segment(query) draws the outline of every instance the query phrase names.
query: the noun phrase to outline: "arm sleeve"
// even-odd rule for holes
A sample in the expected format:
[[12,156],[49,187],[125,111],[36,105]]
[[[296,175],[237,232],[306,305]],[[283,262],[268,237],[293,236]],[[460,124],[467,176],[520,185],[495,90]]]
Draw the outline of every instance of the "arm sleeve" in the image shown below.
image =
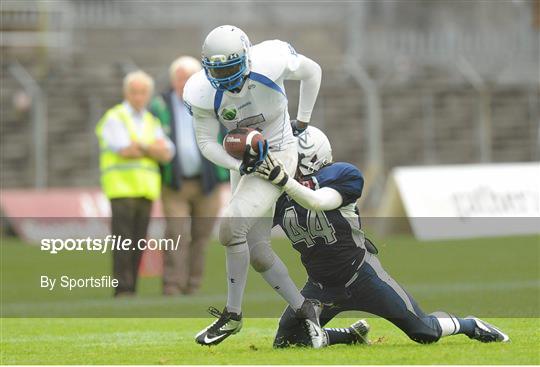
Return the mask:
[[110,118],[104,123],[103,130],[103,138],[105,141],[108,149],[114,152],[118,152],[123,149],[128,147],[131,143],[131,140],[127,131],[125,127],[121,121],[114,118]]
[[219,123],[216,119],[209,116],[204,116],[193,112],[193,121],[195,130],[196,138],[199,148],[204,156],[206,158],[215,164],[230,170],[239,171],[241,161],[230,156],[225,150],[222,145],[216,141],[220,131],[220,127]]
[[284,189],[288,195],[299,204],[305,208],[316,211],[324,211],[336,209],[340,207],[343,201],[341,194],[336,190],[332,188],[326,187],[317,190],[313,190],[300,184],[295,180],[290,177],[284,187]]
[[316,62],[302,55],[297,55],[296,60],[292,61],[288,63],[288,70],[285,76],[285,80],[300,80],[300,86],[299,103],[297,119],[304,122],[309,122],[318,94],[321,82],[322,73],[321,68]]

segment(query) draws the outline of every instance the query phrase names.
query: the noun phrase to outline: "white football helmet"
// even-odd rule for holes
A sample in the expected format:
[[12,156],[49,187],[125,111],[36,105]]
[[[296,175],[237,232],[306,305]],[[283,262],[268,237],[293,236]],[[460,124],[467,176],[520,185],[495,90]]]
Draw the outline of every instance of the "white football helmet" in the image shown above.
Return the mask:
[[298,160],[298,169],[302,176],[308,176],[313,174],[326,165],[332,162],[332,151],[330,143],[326,135],[319,129],[313,126],[308,126],[304,131],[297,136],[297,144],[299,157]]
[[228,25],[223,25],[214,29],[207,35],[202,48],[202,63],[207,77],[213,87],[219,90],[234,90],[242,86],[244,79],[250,72],[250,50],[251,44],[246,34],[240,29],[234,26]]

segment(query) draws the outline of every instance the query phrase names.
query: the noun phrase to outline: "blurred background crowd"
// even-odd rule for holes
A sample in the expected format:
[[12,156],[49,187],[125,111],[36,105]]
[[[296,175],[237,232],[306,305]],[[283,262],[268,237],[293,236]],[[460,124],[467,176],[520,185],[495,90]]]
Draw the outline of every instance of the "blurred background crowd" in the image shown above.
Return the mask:
[[[130,70],[143,69],[156,79],[156,94],[168,88],[168,69],[171,61],[181,55],[199,56],[202,41],[209,30],[220,24],[232,23],[247,31],[253,43],[275,38],[288,41],[299,51],[319,62],[323,69],[323,80],[312,122],[326,131],[333,143],[335,159],[353,162],[363,168],[372,183],[382,183],[390,168],[400,165],[519,161],[537,160],[540,156],[539,101],[539,56],[540,6],[537,0],[464,1],[458,0],[359,1],[355,2],[189,2],[175,1],[159,2],[79,0],[45,1],[3,0],[1,7],[1,147],[2,188],[20,187],[95,186],[99,183],[99,149],[94,134],[95,124],[107,109],[122,100],[122,79]],[[375,207],[381,195],[373,184],[364,205]],[[296,101],[297,88],[288,87],[289,100]],[[296,102],[290,103],[291,115],[295,115]]]

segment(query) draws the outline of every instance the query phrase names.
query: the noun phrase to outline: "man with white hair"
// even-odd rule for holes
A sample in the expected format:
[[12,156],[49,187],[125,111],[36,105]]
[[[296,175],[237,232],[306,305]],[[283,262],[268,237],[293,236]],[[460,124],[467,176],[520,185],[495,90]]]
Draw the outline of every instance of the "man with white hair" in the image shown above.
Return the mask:
[[[191,294],[199,288],[202,280],[205,261],[205,250],[221,205],[219,184],[228,180],[228,173],[225,169],[218,167],[203,157],[196,142],[192,118],[185,106],[182,98],[185,84],[189,77],[202,69],[199,60],[189,56],[183,56],[176,59],[169,68],[170,84],[171,88],[155,98],[151,104],[150,110],[160,121],[164,130],[176,147],[175,154],[171,162],[161,165],[162,181],[163,185],[162,194],[163,207],[166,218],[166,236],[171,239],[182,238],[178,249],[167,249],[163,254],[163,294],[170,295]],[[217,134],[214,139],[219,140]]]
[[108,110],[97,124],[96,131],[100,146],[100,164],[102,189],[110,201],[112,214],[111,229],[112,234],[131,241],[131,248],[124,250],[113,250],[113,275],[118,281],[118,285],[115,289],[115,296],[134,295],[142,252],[137,245],[138,241],[146,237],[153,201],[159,198],[161,190],[161,179],[158,164],[166,162],[172,158],[174,146],[164,133],[158,120],[145,109],[153,92],[154,80],[144,71],[135,71],[126,75],[123,82],[124,94],[124,101]]

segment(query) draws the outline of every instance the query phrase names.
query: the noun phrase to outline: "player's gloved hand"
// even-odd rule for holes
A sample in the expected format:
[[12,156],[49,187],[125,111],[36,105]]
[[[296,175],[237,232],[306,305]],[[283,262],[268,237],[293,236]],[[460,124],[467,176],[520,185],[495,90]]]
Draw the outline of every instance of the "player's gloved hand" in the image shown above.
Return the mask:
[[269,181],[273,184],[277,186],[282,187],[287,183],[289,177],[282,163],[279,159],[275,158],[270,154],[268,154],[263,164],[259,166],[256,170],[255,174],[260,177]]
[[307,127],[308,127],[308,123],[296,120],[291,120],[291,125],[293,133],[293,134],[295,137],[299,135],[303,132],[304,132]]
[[239,169],[241,175],[250,174],[254,172],[265,160],[268,154],[268,144],[266,140],[262,141],[262,140],[257,142],[258,146],[258,153],[254,155],[251,153],[251,149],[249,145],[246,146],[243,157],[242,162]]

